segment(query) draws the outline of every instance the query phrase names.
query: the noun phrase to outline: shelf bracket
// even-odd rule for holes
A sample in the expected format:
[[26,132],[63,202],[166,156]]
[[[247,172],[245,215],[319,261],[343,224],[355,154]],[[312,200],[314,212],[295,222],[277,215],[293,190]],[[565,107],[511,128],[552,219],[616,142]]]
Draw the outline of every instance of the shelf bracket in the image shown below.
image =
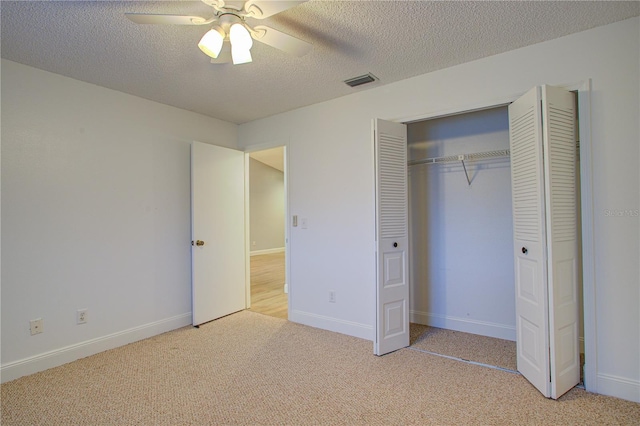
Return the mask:
[[465,174],[469,187],[471,184],[464,160],[464,155],[458,155],[458,160],[460,160],[462,164]]

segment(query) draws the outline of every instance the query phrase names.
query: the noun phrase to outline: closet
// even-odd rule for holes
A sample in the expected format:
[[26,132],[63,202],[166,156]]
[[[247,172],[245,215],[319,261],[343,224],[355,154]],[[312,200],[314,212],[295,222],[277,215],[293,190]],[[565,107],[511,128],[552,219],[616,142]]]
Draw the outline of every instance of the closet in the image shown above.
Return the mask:
[[507,106],[433,119],[408,124],[408,164],[410,259],[410,322],[515,341],[515,302],[511,181],[509,150],[509,124]]
[[[517,341],[517,369],[545,396],[556,399],[577,384],[580,378],[581,294],[580,270],[579,179],[576,150],[577,109],[574,93],[550,86],[534,88],[508,106],[411,123],[407,126],[408,168],[407,172],[409,256],[409,282],[407,300],[410,322]],[[391,307],[393,300],[384,300]]]

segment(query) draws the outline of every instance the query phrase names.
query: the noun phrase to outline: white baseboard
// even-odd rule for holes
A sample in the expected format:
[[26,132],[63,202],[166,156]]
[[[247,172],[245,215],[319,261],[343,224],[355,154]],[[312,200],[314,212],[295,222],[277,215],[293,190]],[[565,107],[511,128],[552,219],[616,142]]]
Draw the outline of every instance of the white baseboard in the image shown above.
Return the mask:
[[161,320],[89,340],[19,360],[3,364],[0,368],[0,379],[2,383],[58,366],[89,356],[163,333],[192,324],[192,315],[191,312]]
[[250,256],[259,255],[270,254],[283,252],[285,251],[285,247],[281,247],[279,248],[275,248],[259,250],[252,251],[250,252]]
[[606,374],[597,374],[597,393],[615,397],[635,402],[640,404],[640,381]]
[[288,317],[289,321],[298,323],[309,326],[360,338],[373,341],[374,337],[374,330],[372,326],[364,324],[347,321],[301,311],[290,311]]
[[410,313],[410,322],[441,328],[470,333],[507,340],[516,341],[516,331],[514,326],[507,325],[456,317],[412,310]]

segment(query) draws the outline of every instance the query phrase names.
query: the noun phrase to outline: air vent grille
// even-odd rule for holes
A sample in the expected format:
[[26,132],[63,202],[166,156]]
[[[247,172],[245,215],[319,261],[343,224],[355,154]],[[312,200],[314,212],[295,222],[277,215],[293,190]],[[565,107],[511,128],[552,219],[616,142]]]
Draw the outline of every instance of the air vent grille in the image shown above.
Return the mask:
[[352,78],[349,79],[344,81],[344,83],[351,87],[354,87],[373,82],[379,79],[376,78],[376,77],[369,73],[364,75]]

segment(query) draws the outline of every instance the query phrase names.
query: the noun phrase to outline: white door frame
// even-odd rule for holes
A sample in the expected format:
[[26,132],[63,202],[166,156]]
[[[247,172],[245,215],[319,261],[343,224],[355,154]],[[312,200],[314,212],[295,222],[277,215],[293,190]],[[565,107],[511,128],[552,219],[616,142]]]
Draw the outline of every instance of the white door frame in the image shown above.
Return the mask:
[[244,149],[245,155],[245,208],[246,212],[245,217],[246,253],[246,304],[248,309],[251,305],[250,258],[250,183],[249,164],[250,154],[254,152],[262,151],[274,148],[283,147],[284,165],[284,209],[285,269],[285,277],[284,292],[289,293],[287,311],[292,312],[291,282],[290,265],[290,224],[289,220],[290,216],[289,205],[289,157],[290,147],[288,142],[280,141],[274,141],[274,142],[251,146]]
[[[582,270],[583,314],[585,356],[584,375],[584,384],[587,391],[597,393],[597,377],[596,315],[595,278],[593,188],[591,121],[591,79],[567,84],[553,84],[567,90],[577,92],[578,96],[578,115],[580,139],[580,160],[582,244]],[[408,124],[415,122],[461,114],[508,105],[523,95],[526,91],[513,95],[426,114],[402,118],[389,119],[389,120]]]

